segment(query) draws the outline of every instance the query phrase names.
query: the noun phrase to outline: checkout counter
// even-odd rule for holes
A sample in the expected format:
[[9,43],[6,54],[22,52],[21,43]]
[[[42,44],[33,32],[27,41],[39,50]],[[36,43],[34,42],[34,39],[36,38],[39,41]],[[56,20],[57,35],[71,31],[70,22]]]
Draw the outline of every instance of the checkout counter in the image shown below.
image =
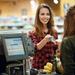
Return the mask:
[[27,75],[26,70],[26,58],[34,54],[34,48],[31,40],[27,35],[26,33],[21,33],[23,32],[17,33],[9,33],[9,31],[7,32],[3,32],[3,35],[1,32],[0,37],[1,42],[0,42],[2,47],[4,48],[0,48],[0,50],[1,50],[5,53],[3,54],[5,57],[6,65],[5,63],[6,67],[5,65],[6,70],[4,71],[6,74],[7,75]]

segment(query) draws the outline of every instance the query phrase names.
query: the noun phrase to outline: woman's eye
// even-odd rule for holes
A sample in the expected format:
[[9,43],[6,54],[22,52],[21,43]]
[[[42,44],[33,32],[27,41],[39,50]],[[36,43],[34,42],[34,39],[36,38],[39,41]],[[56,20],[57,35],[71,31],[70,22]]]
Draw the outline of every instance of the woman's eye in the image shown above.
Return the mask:
[[51,16],[49,15],[51,14],[47,13],[48,16]]
[[41,13],[41,15],[46,15],[43,13]]
[[45,15],[50,16],[50,14],[48,12],[47,14],[41,13],[41,15]]

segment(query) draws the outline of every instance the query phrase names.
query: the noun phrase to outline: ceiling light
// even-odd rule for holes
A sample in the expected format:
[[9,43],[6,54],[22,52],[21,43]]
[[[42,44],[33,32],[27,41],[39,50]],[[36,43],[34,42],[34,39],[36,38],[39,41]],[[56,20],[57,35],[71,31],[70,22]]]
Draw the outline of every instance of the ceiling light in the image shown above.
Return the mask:
[[57,0],[53,0],[54,3],[57,4],[60,2]]

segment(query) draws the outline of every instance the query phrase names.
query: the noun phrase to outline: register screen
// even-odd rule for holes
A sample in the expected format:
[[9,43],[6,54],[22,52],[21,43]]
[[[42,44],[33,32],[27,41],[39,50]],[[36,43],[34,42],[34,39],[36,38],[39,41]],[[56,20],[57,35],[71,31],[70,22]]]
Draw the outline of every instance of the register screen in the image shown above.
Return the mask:
[[18,55],[24,55],[24,50],[22,40],[22,38],[6,38],[5,40],[7,51],[7,52],[9,56]]

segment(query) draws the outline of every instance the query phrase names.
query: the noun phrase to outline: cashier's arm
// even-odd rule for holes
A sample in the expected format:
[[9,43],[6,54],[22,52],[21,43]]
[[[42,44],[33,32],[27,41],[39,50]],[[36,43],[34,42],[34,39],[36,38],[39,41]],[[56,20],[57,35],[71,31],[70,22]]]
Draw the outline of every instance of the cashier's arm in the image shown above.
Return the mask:
[[49,43],[49,39],[51,36],[52,35],[48,34],[38,43],[37,44],[37,49],[39,50],[43,48],[46,44],[48,41]]

